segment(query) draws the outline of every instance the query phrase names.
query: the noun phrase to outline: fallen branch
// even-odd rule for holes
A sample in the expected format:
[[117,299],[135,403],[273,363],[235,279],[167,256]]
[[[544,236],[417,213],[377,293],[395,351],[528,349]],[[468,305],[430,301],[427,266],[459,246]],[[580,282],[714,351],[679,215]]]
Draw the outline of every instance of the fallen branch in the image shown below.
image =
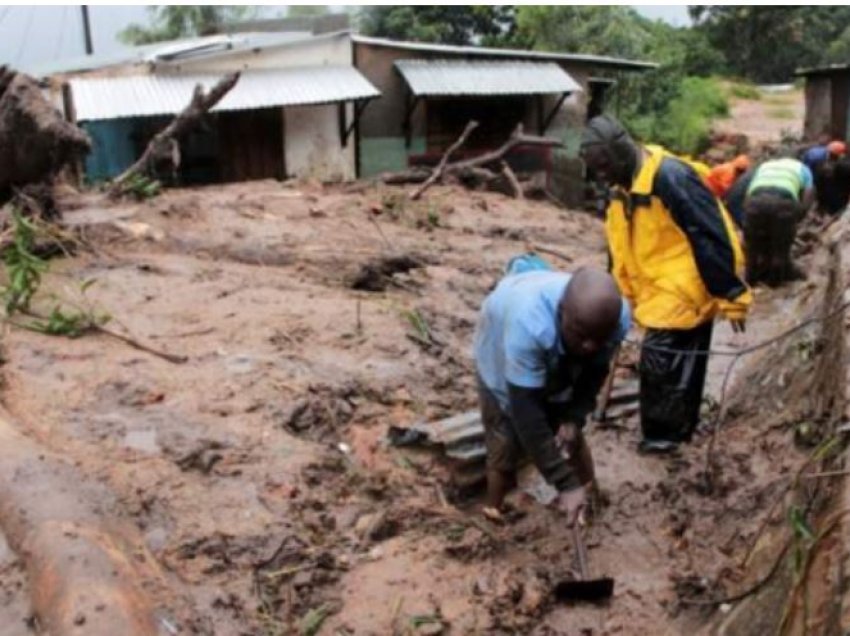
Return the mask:
[[499,161],[512,150],[519,146],[542,146],[551,147],[562,146],[563,144],[560,140],[544,137],[532,135],[527,135],[523,133],[523,124],[519,123],[509,138],[501,147],[489,152],[473,158],[451,164],[447,167],[446,171],[455,171],[470,167],[478,167]]
[[524,195],[523,190],[516,175],[506,161],[502,160],[501,163],[502,171],[502,175],[504,175],[514,192],[514,198],[520,199],[524,199]]
[[845,508],[833,514],[824,524],[824,528],[814,538],[812,543],[806,551],[801,569],[787,600],[778,632],[781,635],[785,634],[790,623],[795,613],[795,605],[807,582],[812,564],[816,556],[816,551],[822,541],[836,529],[843,517],[850,513],[850,509]]
[[386,184],[423,183],[409,198],[418,199],[425,190],[438,180],[451,176],[456,176],[467,185],[471,182],[475,185],[482,183],[487,184],[501,176],[485,167],[489,165],[498,163],[510,152],[518,146],[534,146],[555,147],[564,145],[560,140],[544,137],[524,134],[522,123],[518,124],[504,144],[498,148],[475,157],[455,162],[449,163],[448,158],[465,140],[474,127],[470,128],[476,122],[470,122],[464,132],[442,158],[438,168],[431,172],[421,168],[416,168],[401,172],[382,175],[381,180]]
[[750,587],[739,593],[716,599],[707,599],[683,598],[680,602],[687,605],[704,606],[715,606],[734,603],[744,599],[756,593],[764,587],[775,576],[787,553],[792,544],[792,539],[788,539],[774,561],[772,566],[764,576]]
[[525,246],[528,251],[551,255],[570,263],[574,261],[573,257],[559,250],[536,243],[529,243]]
[[479,125],[477,121],[472,120],[468,122],[464,130],[460,136],[448,149],[443,155],[437,166],[425,182],[410,195],[410,200],[416,200],[434,183],[442,177],[449,158],[455,152],[465,143],[469,136]]
[[188,362],[188,356],[172,354],[154,349],[132,338],[113,331],[99,325],[95,325],[94,329],[98,332],[111,337],[139,350],[149,353],[169,362],[175,364],[182,364]]
[[188,105],[175,118],[167,127],[154,136],[139,159],[113,181],[109,191],[111,195],[121,194],[123,184],[134,175],[149,175],[155,158],[170,150],[175,140],[186,133],[198,123],[202,116],[217,104],[236,84],[240,76],[238,72],[227,75],[221,79],[207,94],[200,83],[196,86],[192,97]]

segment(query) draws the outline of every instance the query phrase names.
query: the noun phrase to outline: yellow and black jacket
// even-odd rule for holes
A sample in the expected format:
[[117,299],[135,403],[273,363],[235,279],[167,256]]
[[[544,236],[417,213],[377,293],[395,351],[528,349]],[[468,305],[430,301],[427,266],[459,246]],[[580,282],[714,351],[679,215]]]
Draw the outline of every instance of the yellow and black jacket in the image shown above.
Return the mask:
[[694,169],[659,146],[644,146],[647,156],[629,191],[615,188],[607,211],[606,229],[612,265],[612,272],[624,296],[631,302],[636,320],[641,326],[658,329],[691,329],[720,314],[731,320],[744,319],[753,297],[743,279],[744,262],[743,251],[728,212],[704,184]]

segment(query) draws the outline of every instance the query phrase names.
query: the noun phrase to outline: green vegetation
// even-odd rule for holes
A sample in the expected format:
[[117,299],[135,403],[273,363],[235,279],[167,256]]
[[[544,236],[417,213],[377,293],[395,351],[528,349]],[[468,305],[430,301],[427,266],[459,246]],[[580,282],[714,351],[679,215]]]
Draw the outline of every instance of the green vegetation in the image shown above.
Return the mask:
[[790,120],[796,118],[796,114],[791,108],[785,107],[780,107],[776,108],[768,109],[767,113],[770,118],[775,119]]
[[13,233],[12,242],[3,253],[7,282],[1,292],[8,320],[19,314],[29,316],[32,320],[22,323],[12,322],[17,326],[50,335],[61,335],[69,337],[77,337],[106,324],[110,319],[110,315],[98,313],[86,297],[86,292],[94,283],[94,279],[83,282],[79,288],[80,302],[54,297],[55,305],[46,317],[34,313],[30,308],[31,301],[40,288],[42,276],[48,269],[48,263],[35,254],[36,240],[44,229],[39,222],[25,217],[13,209]]
[[253,18],[256,14],[256,7],[231,5],[160,5],[149,7],[150,25],[131,24],[118,34],[118,39],[126,44],[138,45],[189,37],[210,35],[221,33],[227,24]]
[[[752,100],[764,98],[752,82],[793,82],[796,68],[849,59],[850,49],[850,6],[776,6],[692,5],[689,10],[695,24],[681,28],[645,18],[629,6],[599,6],[589,5],[476,7],[460,6],[372,6],[359,11],[360,29],[368,35],[454,44],[475,44],[604,55],[657,62],[661,67],[649,72],[619,74],[619,116],[635,134],[645,140],[669,144],[674,151],[694,154],[705,140],[712,118],[724,115],[726,108],[718,105],[724,96]],[[707,77],[723,76],[740,78],[723,90]],[[710,96],[710,104],[699,104],[700,96]]]
[[737,81],[735,82],[730,82],[728,86],[728,92],[731,97],[747,100],[762,100],[762,94],[756,86],[749,82],[743,81]]
[[[708,146],[711,123],[714,119],[728,116],[729,112],[728,102],[719,81],[712,78],[686,77],[682,81],[678,94],[659,115],[635,121],[635,133],[642,138],[657,142],[676,152],[693,155],[703,151]],[[638,129],[642,121],[647,128],[643,130]]]
[[158,180],[152,179],[138,173],[133,173],[125,182],[121,184],[121,193],[128,194],[139,201],[147,200],[156,197],[161,191],[161,184]]

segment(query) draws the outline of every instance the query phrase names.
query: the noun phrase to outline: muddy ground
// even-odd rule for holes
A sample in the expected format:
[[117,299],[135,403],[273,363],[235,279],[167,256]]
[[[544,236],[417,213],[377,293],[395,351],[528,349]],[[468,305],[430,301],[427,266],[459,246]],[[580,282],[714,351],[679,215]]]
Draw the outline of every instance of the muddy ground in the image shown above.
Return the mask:
[[[745,405],[731,415],[718,439],[720,472],[712,496],[704,494],[705,435],[673,459],[638,457],[636,419],[589,431],[605,501],[591,530],[590,554],[593,570],[616,577],[615,598],[605,607],[557,606],[547,592],[573,569],[568,535],[558,515],[520,494],[511,498],[517,512],[502,526],[482,518],[476,497],[456,498],[446,466],[436,453],[389,448],[383,441],[389,427],[442,417],[476,406],[469,346],[479,305],[507,260],[531,243],[556,248],[570,258],[548,257],[559,269],[606,261],[601,224],[589,215],[543,204],[437,186],[420,203],[405,202],[402,189],[260,182],[170,192],[146,203],[114,205],[93,194],[65,197],[66,220],[81,229],[92,249],[55,261],[42,294],[77,295],[81,281],[95,279],[85,296],[113,317],[111,325],[157,348],[190,357],[186,364],[173,364],[98,334],[70,340],[7,327],[4,338],[2,401],[23,431],[117,494],[108,512],[136,525],[177,591],[194,607],[195,620],[179,626],[187,632],[227,636],[270,634],[678,634],[702,627],[714,610],[684,605],[681,599],[737,590],[759,575],[763,560],[744,570],[738,567],[784,481],[806,456],[791,443],[793,423],[753,420]],[[794,303],[814,295],[818,276],[774,293],[760,290],[748,336],[735,336],[723,325],[716,331],[715,346],[738,347],[780,329],[795,319]],[[25,578],[14,554],[0,553],[0,635],[28,634]],[[710,393],[717,394],[725,366],[712,360]],[[743,362],[736,378],[749,377]]]

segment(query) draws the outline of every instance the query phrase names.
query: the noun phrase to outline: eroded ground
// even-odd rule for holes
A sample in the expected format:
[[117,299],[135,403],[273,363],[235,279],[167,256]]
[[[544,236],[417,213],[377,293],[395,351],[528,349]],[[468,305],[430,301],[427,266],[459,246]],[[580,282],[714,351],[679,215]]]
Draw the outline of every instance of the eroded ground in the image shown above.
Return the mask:
[[[701,626],[707,614],[681,604],[682,598],[738,588],[759,573],[737,569],[782,483],[805,455],[791,447],[787,423],[726,422],[718,442],[721,471],[712,496],[704,495],[705,436],[674,459],[643,458],[634,452],[638,436],[636,420],[589,433],[606,505],[590,533],[592,568],[616,577],[615,599],[604,608],[554,606],[547,591],[573,568],[568,536],[556,514],[519,495],[513,500],[519,512],[502,526],[481,517],[474,499],[456,507],[447,469],[437,454],[390,448],[383,442],[388,426],[444,417],[476,406],[469,348],[478,307],[507,260],[531,243],[558,249],[570,258],[547,257],[561,269],[606,261],[601,224],[586,214],[450,188],[434,188],[420,204],[405,203],[401,190],[263,182],[168,193],[146,204],[115,206],[92,194],[65,201],[67,222],[81,226],[94,251],[54,261],[47,285],[56,293],[74,296],[83,280],[96,279],[86,295],[114,317],[111,325],[161,350],[189,356],[187,364],[174,364],[101,335],[69,340],[9,328],[5,334],[3,402],[27,433],[118,494],[110,512],[135,523],[179,590],[191,600],[197,617],[185,630],[220,635],[303,633],[377,635],[397,633],[677,634]],[[714,345],[735,347],[760,338],[794,320],[788,297],[814,295],[814,281],[777,292],[761,292],[748,337],[738,337],[719,327]],[[0,562],[3,590],[17,581],[13,561]],[[711,374],[715,394],[722,376],[722,361]]]

